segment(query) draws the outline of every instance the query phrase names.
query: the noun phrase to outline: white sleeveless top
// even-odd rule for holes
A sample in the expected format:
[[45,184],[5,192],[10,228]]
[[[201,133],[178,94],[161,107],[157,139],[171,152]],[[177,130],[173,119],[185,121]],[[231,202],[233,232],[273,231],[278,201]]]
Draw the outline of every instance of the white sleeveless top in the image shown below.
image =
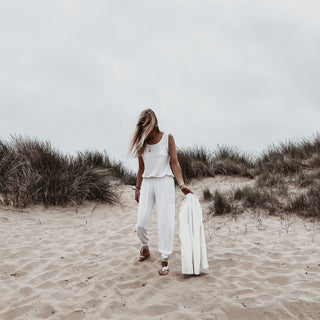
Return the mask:
[[163,133],[161,140],[155,144],[147,144],[142,155],[144,163],[144,171],[142,177],[145,178],[157,177],[158,178],[166,176],[174,176],[171,169],[169,161],[170,161],[169,152],[169,147],[168,134]]

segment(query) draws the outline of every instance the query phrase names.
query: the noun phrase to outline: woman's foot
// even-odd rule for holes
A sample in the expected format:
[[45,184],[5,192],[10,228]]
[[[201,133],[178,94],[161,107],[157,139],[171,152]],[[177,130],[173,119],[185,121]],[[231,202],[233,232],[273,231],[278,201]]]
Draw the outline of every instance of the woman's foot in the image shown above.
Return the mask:
[[138,261],[142,262],[143,261],[147,259],[150,255],[150,253],[149,248],[141,248],[140,253],[140,257],[139,255]]
[[164,275],[168,275],[169,271],[168,262],[166,261],[161,261],[161,267],[162,267],[159,271],[159,275],[163,276]]

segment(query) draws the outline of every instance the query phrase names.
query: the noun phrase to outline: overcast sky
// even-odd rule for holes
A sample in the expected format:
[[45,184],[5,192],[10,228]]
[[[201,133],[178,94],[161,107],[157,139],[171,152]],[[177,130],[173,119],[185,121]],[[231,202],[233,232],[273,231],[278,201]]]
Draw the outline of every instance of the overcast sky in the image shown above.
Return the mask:
[[50,1],[38,0],[22,1],[0,0],[0,139],[8,140],[11,134],[20,134],[50,141],[55,148],[69,154],[85,150],[106,150],[111,157],[120,160],[133,169],[137,168],[136,159],[127,160],[125,153],[139,114],[145,108],[152,107],[158,116],[160,130],[173,134],[178,147],[201,145],[213,150],[218,144],[238,147],[241,151],[257,154],[272,144],[291,139],[309,138],[319,130],[320,114],[320,1],[270,0],[263,1],[219,0],[162,0],[154,1],[62,0]]

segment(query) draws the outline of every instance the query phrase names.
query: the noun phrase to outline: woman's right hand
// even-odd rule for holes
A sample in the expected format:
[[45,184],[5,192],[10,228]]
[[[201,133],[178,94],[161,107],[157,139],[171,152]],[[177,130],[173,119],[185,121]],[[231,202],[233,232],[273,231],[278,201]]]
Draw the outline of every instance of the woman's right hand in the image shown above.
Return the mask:
[[135,189],[135,199],[139,204],[140,190],[139,189]]
[[185,185],[184,184],[181,188],[181,190],[186,196],[188,193],[192,193],[193,195],[193,193],[190,188]]

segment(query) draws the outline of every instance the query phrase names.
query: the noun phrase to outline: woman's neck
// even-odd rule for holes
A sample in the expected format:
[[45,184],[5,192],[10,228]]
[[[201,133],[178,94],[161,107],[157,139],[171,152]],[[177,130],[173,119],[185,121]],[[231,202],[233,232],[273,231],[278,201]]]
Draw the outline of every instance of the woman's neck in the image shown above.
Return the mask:
[[163,132],[162,133],[159,129],[158,132],[154,131],[151,132],[149,136],[146,140],[147,143],[149,143],[153,144],[159,142],[162,136]]

